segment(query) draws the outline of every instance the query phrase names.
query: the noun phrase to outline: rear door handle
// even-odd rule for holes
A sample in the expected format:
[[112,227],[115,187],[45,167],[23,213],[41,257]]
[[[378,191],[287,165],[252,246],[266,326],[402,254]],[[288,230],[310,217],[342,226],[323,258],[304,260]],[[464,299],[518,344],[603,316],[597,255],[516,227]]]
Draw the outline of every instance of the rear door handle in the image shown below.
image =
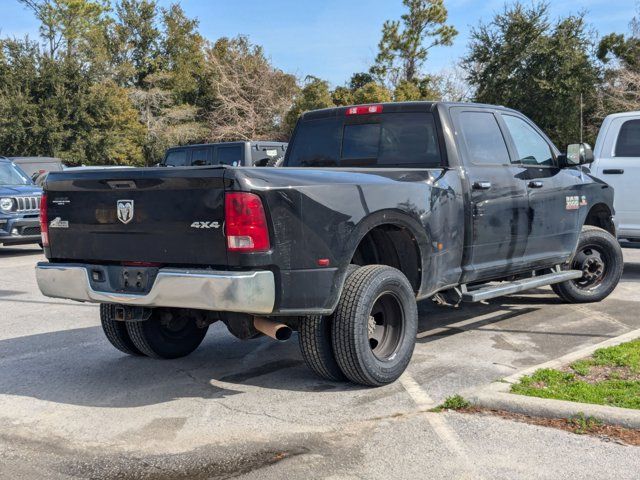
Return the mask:
[[624,173],[624,169],[604,169],[603,172],[603,174],[622,174]]
[[542,188],[544,184],[543,183],[542,181],[532,181],[528,183],[529,188]]
[[492,186],[491,182],[485,181],[477,181],[473,183],[473,189],[478,190],[489,190]]

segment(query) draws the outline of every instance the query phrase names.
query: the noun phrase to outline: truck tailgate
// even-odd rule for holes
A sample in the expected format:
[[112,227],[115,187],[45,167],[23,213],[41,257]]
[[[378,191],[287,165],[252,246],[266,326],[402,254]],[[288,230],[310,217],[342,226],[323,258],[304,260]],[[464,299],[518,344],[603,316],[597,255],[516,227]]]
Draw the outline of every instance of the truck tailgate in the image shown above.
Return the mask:
[[47,180],[46,187],[49,227],[50,259],[108,262],[151,262],[180,265],[225,265],[227,261],[226,244],[223,230],[224,214],[225,167],[205,167],[201,168],[159,168],[104,170],[52,173]]

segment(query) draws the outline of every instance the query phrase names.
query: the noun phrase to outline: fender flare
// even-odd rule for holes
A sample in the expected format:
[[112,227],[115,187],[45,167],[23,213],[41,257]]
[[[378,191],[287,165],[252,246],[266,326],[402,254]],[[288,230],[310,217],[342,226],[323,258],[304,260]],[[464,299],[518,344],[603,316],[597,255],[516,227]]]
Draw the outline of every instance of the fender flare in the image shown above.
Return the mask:
[[343,251],[343,260],[338,268],[335,285],[332,297],[331,308],[335,309],[344,286],[348,266],[358,247],[367,234],[377,227],[385,225],[399,227],[409,231],[413,237],[418,247],[419,267],[421,272],[419,290],[421,289],[429,269],[429,260],[433,251],[429,235],[425,229],[417,219],[403,211],[389,209],[375,212],[362,219],[355,227],[346,246]]

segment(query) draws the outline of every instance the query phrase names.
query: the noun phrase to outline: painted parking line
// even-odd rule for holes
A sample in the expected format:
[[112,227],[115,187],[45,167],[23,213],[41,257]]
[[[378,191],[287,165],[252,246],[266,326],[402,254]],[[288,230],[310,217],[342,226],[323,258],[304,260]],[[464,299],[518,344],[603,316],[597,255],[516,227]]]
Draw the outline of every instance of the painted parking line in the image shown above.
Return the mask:
[[571,309],[582,314],[591,319],[598,320],[602,320],[607,321],[616,325],[622,328],[627,332],[633,328],[624,323],[607,313],[598,311],[586,305],[582,304],[574,304],[570,305]]
[[[477,479],[482,479],[482,477],[469,462],[469,456],[464,447],[463,443],[455,431],[449,426],[444,415],[433,412],[425,412],[424,417],[443,444],[453,455],[457,456],[466,473],[462,478]],[[425,410],[436,407],[436,403],[420,385],[415,380],[406,370],[399,380],[402,385],[419,409]]]

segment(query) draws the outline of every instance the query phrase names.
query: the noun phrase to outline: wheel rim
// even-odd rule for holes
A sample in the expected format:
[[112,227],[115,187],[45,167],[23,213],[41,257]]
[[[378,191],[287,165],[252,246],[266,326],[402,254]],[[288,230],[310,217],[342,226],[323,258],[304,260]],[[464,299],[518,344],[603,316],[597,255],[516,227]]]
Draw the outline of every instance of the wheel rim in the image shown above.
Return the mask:
[[583,272],[583,276],[580,279],[574,280],[576,286],[584,290],[593,290],[599,287],[607,275],[608,271],[607,265],[610,264],[609,253],[604,249],[596,245],[591,244],[582,247],[577,253],[572,262],[572,268]]
[[180,340],[191,335],[193,328],[193,319],[187,316],[178,315],[180,316],[171,315],[169,318],[162,318],[159,324],[159,329],[161,336],[168,340]]
[[389,361],[393,359],[397,353],[402,338],[404,326],[404,311],[400,302],[396,295],[391,292],[384,292],[376,299],[369,315],[368,326],[368,342],[372,352],[376,358],[382,361]]

